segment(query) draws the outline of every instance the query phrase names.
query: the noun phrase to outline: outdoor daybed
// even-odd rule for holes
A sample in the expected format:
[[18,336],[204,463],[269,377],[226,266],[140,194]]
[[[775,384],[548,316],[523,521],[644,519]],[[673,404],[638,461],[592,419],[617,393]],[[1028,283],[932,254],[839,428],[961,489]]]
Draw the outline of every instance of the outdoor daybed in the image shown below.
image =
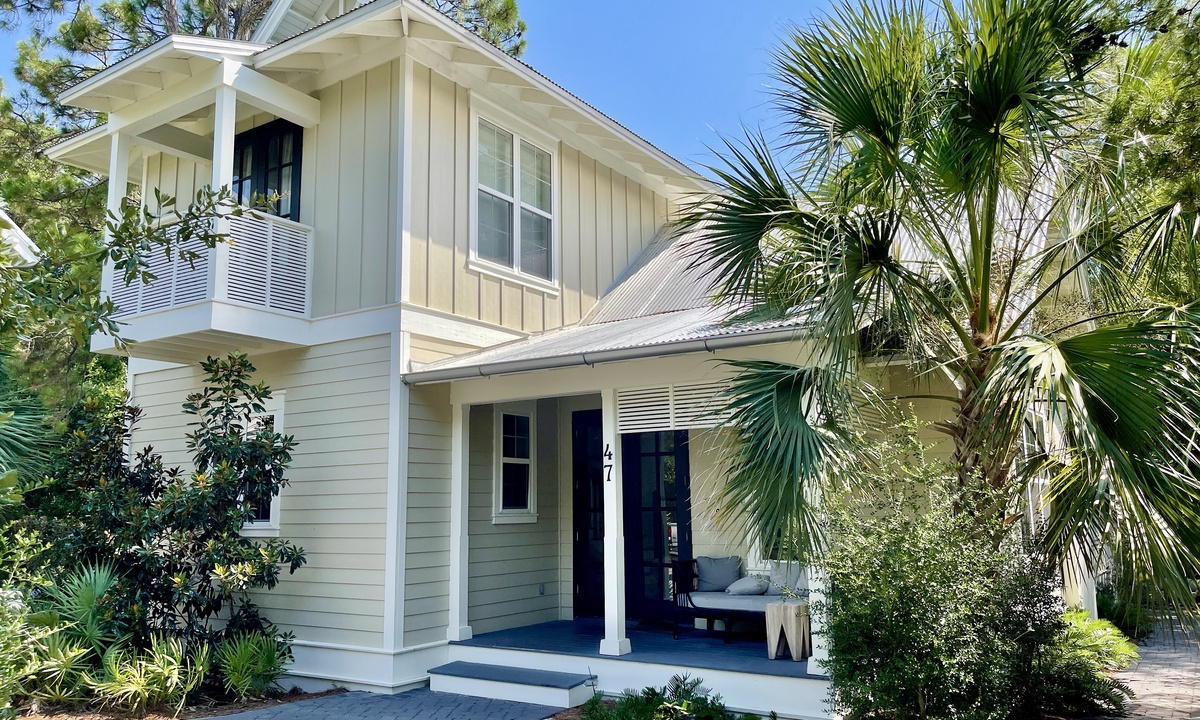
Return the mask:
[[784,601],[784,591],[799,595],[807,595],[807,584],[803,569],[794,563],[773,563],[772,570],[766,577],[740,577],[740,557],[735,556],[724,558],[699,557],[695,559],[675,561],[672,565],[672,577],[675,606],[673,636],[679,638],[681,617],[691,620],[704,619],[709,630],[716,619],[724,623],[724,641],[731,644],[734,623],[738,621],[765,621],[766,605]]

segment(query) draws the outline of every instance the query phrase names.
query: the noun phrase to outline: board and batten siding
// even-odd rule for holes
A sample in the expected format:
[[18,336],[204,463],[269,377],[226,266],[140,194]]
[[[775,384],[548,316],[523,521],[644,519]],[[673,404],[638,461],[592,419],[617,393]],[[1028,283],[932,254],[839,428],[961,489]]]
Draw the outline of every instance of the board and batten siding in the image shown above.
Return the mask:
[[555,189],[559,198],[557,251],[561,285],[559,293],[546,292],[469,269],[472,188],[471,183],[471,102],[468,90],[423,65],[413,64],[413,186],[409,282],[411,303],[525,332],[538,332],[577,322],[668,220],[668,200],[562,142],[557,144],[559,174]]
[[445,640],[449,617],[451,412],[448,385],[414,386],[409,390],[409,445],[404,590],[404,646],[409,647]]
[[[258,370],[253,376],[284,395],[284,431],[298,442],[280,501],[281,536],[304,548],[308,563],[293,574],[283,573],[276,589],[253,595],[266,616],[286,631],[294,632],[298,640],[370,647],[383,647],[384,589],[391,336],[378,336],[302,349],[285,351],[250,358]],[[133,447],[155,446],[168,465],[190,465],[184,439],[190,417],[180,411],[186,395],[202,387],[202,371],[194,365],[134,375],[133,384],[134,402],[142,407],[146,415],[134,433]]]
[[470,420],[470,463],[468,620],[475,634],[559,620],[559,527],[558,416],[556,399],[537,400],[536,421],[536,447],[537,523],[493,524],[494,424],[495,406],[479,406],[472,408]]
[[320,90],[321,114],[319,126],[306,130],[302,201],[315,209],[311,223],[316,230],[317,246],[314,256],[313,315],[317,317],[388,304],[397,300],[396,277],[400,127],[399,92],[402,74],[402,62],[396,59]]

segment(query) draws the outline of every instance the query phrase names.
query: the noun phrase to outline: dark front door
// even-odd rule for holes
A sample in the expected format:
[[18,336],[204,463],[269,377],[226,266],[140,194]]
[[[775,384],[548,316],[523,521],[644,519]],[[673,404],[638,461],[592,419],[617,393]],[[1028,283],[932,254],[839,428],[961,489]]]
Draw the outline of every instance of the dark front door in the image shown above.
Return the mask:
[[626,611],[629,619],[664,620],[672,617],[671,563],[681,558],[690,558],[692,551],[690,512],[690,475],[687,431],[667,431],[624,435],[622,439],[623,463],[626,565]]
[[572,415],[573,443],[573,487],[574,509],[573,517],[574,575],[574,616],[579,617],[602,617],[604,613],[604,538],[602,431],[601,410],[576,411]]

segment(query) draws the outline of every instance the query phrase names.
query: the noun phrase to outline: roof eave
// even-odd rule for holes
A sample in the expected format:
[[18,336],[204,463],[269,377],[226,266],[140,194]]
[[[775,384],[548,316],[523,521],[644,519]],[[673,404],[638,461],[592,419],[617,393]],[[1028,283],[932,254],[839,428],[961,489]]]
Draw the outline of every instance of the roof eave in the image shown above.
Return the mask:
[[402,375],[402,381],[407,385],[423,385],[494,376],[634,360],[638,360],[700,352],[714,352],[718,350],[793,341],[803,338],[805,329],[792,327],[719,336],[708,338],[549,357],[416,371]]
[[73,105],[89,93],[99,89],[102,85],[127,73],[136,71],[160,57],[172,52],[182,52],[208,58],[221,57],[251,56],[267,47],[260,43],[183,35],[169,35],[149,46],[123,59],[66,89],[60,96],[60,101],[66,105]]

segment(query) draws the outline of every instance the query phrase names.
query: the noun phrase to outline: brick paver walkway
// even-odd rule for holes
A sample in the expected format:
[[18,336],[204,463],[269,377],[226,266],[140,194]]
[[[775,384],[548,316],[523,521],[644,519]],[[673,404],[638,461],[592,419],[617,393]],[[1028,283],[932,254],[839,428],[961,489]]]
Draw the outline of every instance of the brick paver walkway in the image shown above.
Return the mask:
[[224,716],[220,720],[483,720],[544,720],[559,711],[555,708],[507,701],[487,699],[433,692],[426,688],[394,695],[383,695],[360,692],[345,693]]
[[1141,720],[1183,720],[1200,717],[1200,651],[1194,638],[1186,636],[1177,626],[1173,641],[1169,630],[1159,630],[1138,647],[1142,658],[1136,665],[1120,674],[1120,678],[1129,684],[1138,696],[1130,707],[1132,717]]

